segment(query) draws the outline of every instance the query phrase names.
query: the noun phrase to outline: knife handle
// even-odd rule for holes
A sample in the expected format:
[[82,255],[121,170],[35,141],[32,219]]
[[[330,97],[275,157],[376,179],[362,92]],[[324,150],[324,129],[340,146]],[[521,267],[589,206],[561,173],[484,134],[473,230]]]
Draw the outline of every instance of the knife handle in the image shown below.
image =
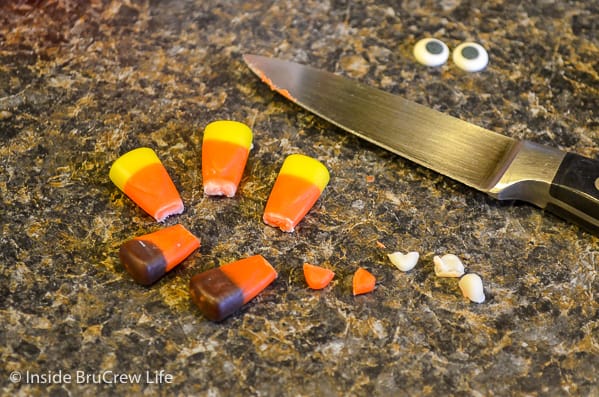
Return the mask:
[[551,184],[549,192],[552,199],[548,202],[546,209],[561,217],[579,224],[594,234],[599,236],[599,161],[581,156],[573,153],[566,153]]
[[514,145],[507,155],[504,167],[500,167],[500,177],[498,181],[492,180],[489,194],[501,200],[521,200],[529,202],[547,210],[558,216],[581,226],[599,237],[599,161],[532,142],[524,140]]

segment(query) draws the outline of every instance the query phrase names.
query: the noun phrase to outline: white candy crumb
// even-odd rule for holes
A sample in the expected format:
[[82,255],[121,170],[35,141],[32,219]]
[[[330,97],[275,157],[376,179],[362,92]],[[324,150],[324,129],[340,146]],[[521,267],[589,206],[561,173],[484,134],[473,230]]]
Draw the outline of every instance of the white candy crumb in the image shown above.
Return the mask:
[[482,280],[480,276],[474,273],[470,273],[465,275],[461,278],[459,282],[459,286],[464,296],[469,299],[473,302],[478,303],[483,303],[485,299]]
[[414,268],[418,261],[419,257],[419,252],[409,252],[406,254],[399,252],[395,252],[387,255],[391,262],[400,270],[406,272]]
[[460,259],[455,255],[451,254],[447,254],[440,257],[435,255],[433,259],[434,263],[434,268],[435,274],[439,277],[461,277],[464,273],[464,267]]

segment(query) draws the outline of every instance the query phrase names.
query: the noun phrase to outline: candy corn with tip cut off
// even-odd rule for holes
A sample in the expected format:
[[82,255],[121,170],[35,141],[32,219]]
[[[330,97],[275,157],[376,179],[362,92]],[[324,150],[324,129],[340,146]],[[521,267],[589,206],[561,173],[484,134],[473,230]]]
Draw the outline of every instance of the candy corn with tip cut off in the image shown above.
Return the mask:
[[286,158],[280,170],[269,197],[264,212],[263,219],[266,224],[277,227],[286,232],[293,232],[296,226],[313,206],[328,183],[330,177],[327,168],[319,161],[311,157],[299,154],[293,154]]
[[204,131],[202,147],[202,171],[204,191],[206,195],[222,195],[233,198],[236,192],[244,170],[252,144],[253,135],[251,129],[245,124],[234,121],[221,120],[213,122],[207,125]]
[[263,256],[256,255],[209,270],[192,277],[190,284],[191,295],[194,302],[208,319],[215,321],[220,321],[231,315],[261,292],[277,278],[277,272]]
[[183,212],[184,206],[178,191],[154,150],[143,147],[131,151],[118,158],[110,168],[109,176],[115,185],[146,212],[160,222],[169,216]]
[[143,236],[137,237],[124,243],[120,248],[119,255],[121,262],[129,274],[139,283],[143,285],[151,285],[190,255],[195,250],[200,247],[200,240],[180,224],[177,224]]

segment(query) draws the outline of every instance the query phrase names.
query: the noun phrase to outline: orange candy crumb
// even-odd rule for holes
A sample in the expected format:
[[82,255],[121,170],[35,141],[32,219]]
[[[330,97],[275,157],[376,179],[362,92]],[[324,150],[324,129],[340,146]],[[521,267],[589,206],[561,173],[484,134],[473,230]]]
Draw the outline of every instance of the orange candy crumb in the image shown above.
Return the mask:
[[332,270],[306,263],[303,266],[303,270],[305,279],[309,287],[316,290],[325,288],[330,282],[333,278],[335,274]]
[[376,277],[369,272],[365,269],[360,267],[354,274],[353,279],[353,295],[365,294],[373,291],[375,287]]

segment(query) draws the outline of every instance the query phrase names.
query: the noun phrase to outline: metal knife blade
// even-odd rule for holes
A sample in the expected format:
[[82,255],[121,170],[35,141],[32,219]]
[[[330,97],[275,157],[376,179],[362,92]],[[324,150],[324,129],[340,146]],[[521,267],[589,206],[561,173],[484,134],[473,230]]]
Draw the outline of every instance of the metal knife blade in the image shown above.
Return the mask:
[[285,60],[246,54],[244,60],[251,70],[273,89],[288,99],[341,128],[399,155],[499,199],[517,199],[530,202],[580,224],[594,233],[599,235],[599,161],[529,142],[516,140],[469,123],[400,97],[341,76]]

